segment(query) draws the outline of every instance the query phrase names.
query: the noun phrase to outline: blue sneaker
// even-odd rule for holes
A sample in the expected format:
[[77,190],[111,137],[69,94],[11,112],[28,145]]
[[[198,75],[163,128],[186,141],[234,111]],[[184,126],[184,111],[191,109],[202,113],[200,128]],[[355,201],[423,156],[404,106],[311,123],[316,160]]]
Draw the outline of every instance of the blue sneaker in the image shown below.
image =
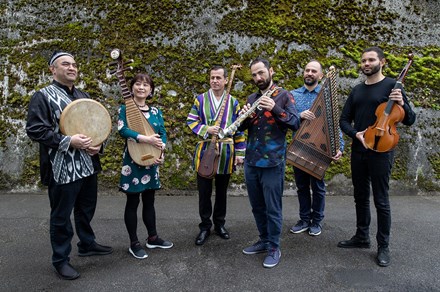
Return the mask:
[[296,234],[301,233],[309,229],[310,225],[310,223],[306,221],[302,220],[298,220],[300,221],[297,221],[296,225],[292,226],[290,230],[290,232]]
[[313,236],[317,236],[321,234],[322,228],[320,224],[318,223],[312,223],[310,227],[309,228],[309,235]]
[[279,263],[281,255],[281,252],[279,248],[271,248],[268,252],[268,253],[263,263],[263,266],[266,268],[270,268],[274,267]]
[[243,248],[243,253],[249,255],[261,253],[267,252],[268,250],[268,248],[267,243],[264,242],[260,240],[251,246],[247,247],[244,250]]

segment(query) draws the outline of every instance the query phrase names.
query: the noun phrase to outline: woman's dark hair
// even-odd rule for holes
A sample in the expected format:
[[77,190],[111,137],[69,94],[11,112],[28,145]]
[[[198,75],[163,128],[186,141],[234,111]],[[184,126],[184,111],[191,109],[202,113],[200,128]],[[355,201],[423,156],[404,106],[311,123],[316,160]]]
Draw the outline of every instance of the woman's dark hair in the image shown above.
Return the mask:
[[147,99],[151,99],[153,97],[155,88],[153,80],[148,74],[144,73],[139,73],[135,75],[131,81],[130,86],[130,90],[132,91],[133,86],[136,82],[140,81],[144,81],[148,83],[150,85],[151,89],[151,91],[147,98]]

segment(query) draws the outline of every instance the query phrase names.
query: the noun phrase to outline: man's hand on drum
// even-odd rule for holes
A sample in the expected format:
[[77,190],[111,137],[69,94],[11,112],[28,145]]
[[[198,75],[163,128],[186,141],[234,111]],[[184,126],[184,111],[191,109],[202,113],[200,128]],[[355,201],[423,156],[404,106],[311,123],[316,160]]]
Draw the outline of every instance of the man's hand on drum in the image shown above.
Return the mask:
[[85,135],[81,134],[76,134],[72,136],[71,137],[70,146],[77,149],[81,149],[85,150],[92,146],[92,139],[89,137]]
[[98,154],[101,148],[101,145],[97,145],[99,146],[91,146],[86,149],[86,152],[91,156]]

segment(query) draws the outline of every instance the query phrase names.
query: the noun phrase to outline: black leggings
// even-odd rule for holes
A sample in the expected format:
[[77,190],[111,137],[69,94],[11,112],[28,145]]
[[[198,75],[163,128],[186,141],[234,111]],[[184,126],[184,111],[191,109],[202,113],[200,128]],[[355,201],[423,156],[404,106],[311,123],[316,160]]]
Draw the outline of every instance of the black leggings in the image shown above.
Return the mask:
[[147,230],[149,238],[157,235],[156,226],[156,218],[154,204],[154,200],[155,190],[146,190],[141,193],[127,193],[127,200],[125,208],[124,219],[125,223],[130,239],[131,243],[138,241],[137,232],[137,211],[140,201],[140,194],[142,195],[142,200],[143,204],[142,211],[142,218]]

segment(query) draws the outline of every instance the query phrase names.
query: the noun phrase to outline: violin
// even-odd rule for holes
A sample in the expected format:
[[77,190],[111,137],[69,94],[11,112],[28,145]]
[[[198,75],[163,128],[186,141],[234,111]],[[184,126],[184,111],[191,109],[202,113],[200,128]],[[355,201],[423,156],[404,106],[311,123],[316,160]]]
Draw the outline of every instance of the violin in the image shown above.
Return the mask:
[[[376,108],[375,114],[377,118],[375,123],[367,129],[364,135],[365,143],[369,149],[378,152],[386,152],[395,148],[398,143],[400,137],[396,128],[396,124],[402,121],[405,116],[405,112],[402,106],[401,106],[390,99],[388,101],[381,104]],[[393,89],[403,89],[403,85],[404,79],[413,61],[413,53],[408,55],[409,60],[398,77],[395,85]]]

